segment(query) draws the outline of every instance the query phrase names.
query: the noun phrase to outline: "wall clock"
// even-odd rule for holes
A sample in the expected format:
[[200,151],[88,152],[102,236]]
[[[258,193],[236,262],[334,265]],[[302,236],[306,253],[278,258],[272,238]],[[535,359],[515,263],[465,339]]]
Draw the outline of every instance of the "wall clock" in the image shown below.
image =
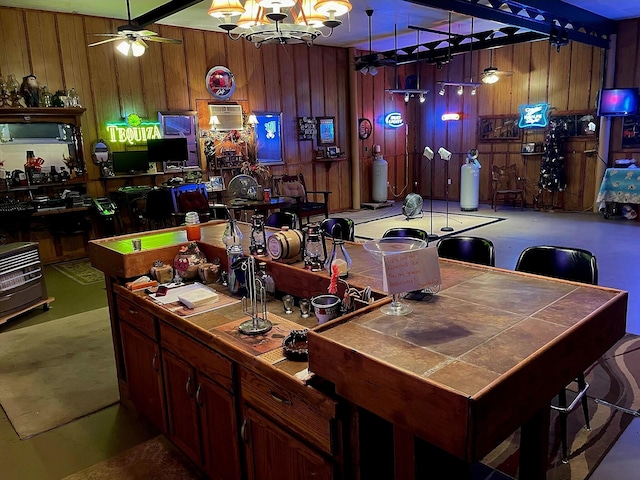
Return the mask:
[[231,97],[235,90],[235,81],[233,73],[227,68],[223,66],[215,66],[208,71],[205,78],[206,84],[206,88],[213,97],[219,100],[226,100]]
[[362,139],[368,139],[372,132],[372,126],[371,121],[365,118],[361,118],[360,120],[359,118],[358,128],[359,138]]

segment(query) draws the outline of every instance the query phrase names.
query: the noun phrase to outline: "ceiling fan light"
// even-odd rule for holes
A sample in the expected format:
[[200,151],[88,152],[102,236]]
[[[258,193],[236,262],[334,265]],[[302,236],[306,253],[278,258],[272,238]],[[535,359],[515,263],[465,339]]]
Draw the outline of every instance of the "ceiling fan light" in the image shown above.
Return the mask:
[[363,75],[366,75],[368,73],[369,69],[366,65],[365,67],[361,68],[360,71]]
[[378,71],[378,69],[374,66],[373,66],[369,68],[369,71],[370,75],[374,76],[377,75]]
[[128,56],[130,52],[131,46],[129,39],[125,39],[118,43],[116,47],[117,50],[121,53],[126,56]]
[[492,84],[496,83],[499,79],[499,78],[497,74],[497,69],[491,67],[486,69],[485,69],[483,73],[482,82],[486,84]]
[[328,17],[332,18],[333,16],[338,17],[344,15],[352,9],[352,6],[349,0],[320,0],[315,4],[315,8],[317,12]]
[[231,16],[240,15],[244,13],[245,9],[240,2],[240,0],[213,0],[211,5],[208,11],[208,15],[217,18],[224,18],[227,16]]
[[146,49],[146,45],[141,42],[141,41],[137,40],[131,43],[131,52],[134,57],[139,57],[143,55],[145,53]]

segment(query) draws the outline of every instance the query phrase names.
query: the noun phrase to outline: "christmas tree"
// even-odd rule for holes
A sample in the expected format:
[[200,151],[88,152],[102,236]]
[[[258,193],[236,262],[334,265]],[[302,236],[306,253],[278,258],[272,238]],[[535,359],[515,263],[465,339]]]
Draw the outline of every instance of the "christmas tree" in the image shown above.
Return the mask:
[[566,123],[556,120],[551,120],[549,130],[546,135],[544,146],[544,153],[541,161],[539,185],[540,188],[551,192],[562,191],[567,187],[567,181],[564,166],[564,157],[561,155],[563,140],[567,133],[567,128]]

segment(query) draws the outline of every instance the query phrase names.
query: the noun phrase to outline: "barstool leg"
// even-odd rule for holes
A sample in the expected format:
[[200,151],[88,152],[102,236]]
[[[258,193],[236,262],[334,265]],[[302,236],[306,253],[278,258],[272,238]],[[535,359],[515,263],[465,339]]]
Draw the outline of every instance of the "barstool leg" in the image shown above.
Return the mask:
[[[568,458],[567,421],[567,417],[568,413],[566,411],[560,410],[559,413],[561,435],[562,451],[562,463],[568,463]],[[564,388],[558,395],[558,403],[560,408],[566,408],[567,404],[566,395],[566,391]]]

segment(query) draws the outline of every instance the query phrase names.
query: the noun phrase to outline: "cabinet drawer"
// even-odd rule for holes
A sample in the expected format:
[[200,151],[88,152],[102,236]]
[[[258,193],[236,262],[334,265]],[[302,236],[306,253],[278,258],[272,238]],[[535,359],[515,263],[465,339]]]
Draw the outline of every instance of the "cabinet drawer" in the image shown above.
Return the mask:
[[334,454],[333,430],[335,423],[335,417],[327,417],[326,413],[305,402],[301,397],[274,383],[262,377],[244,369],[240,369],[240,382],[243,401],[251,405],[275,421],[287,430],[295,433],[308,441],[317,448],[330,454]]
[[210,348],[189,337],[186,333],[180,331],[173,327],[160,321],[160,327],[161,345],[192,365],[198,370],[214,380],[228,391],[233,392],[233,365],[231,361]]
[[116,297],[116,306],[119,319],[127,322],[152,339],[157,341],[157,338],[155,324],[155,316],[129,301],[121,297]]

